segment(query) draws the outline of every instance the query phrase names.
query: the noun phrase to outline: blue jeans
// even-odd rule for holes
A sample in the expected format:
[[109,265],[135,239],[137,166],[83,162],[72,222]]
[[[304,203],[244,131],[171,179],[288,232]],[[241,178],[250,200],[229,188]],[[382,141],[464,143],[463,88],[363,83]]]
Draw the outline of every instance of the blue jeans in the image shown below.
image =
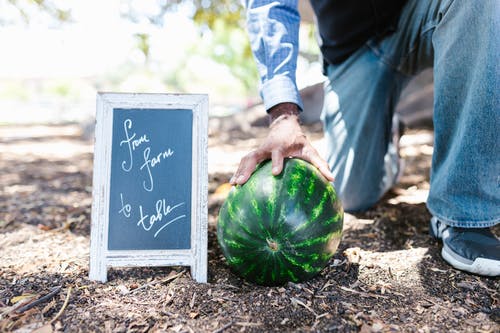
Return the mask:
[[364,210],[375,204],[395,182],[398,170],[398,155],[390,133],[394,110],[402,89],[412,76],[429,67],[434,67],[434,118],[435,138],[430,181],[431,185],[427,206],[431,213],[448,225],[464,227],[487,227],[500,223],[500,0],[409,0],[402,12],[396,32],[382,39],[373,38],[342,64],[327,67],[329,79],[325,85],[325,103],[322,116],[327,144],[327,160],[336,178],[335,184],[347,212]]

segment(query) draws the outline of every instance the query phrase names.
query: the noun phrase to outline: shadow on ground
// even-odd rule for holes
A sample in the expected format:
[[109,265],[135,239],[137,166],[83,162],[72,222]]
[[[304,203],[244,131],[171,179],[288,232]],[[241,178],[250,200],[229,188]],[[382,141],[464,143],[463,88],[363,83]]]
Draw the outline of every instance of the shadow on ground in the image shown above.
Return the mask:
[[[249,284],[231,272],[227,266],[216,241],[215,225],[224,194],[217,191],[232,175],[226,171],[212,172],[209,178],[209,258],[209,284],[197,284],[192,281],[186,268],[117,268],[109,270],[109,282],[104,284],[88,281],[88,247],[89,243],[92,178],[92,143],[76,135],[59,137],[55,134],[44,138],[0,140],[0,248],[2,255],[0,266],[0,330],[5,331],[34,329],[55,319],[51,326],[54,331],[138,332],[155,331],[190,332],[291,332],[386,332],[390,331],[421,332],[477,331],[494,332],[499,325],[499,281],[465,274],[448,267],[439,257],[439,245],[429,237],[427,224],[430,216],[421,197],[428,187],[429,143],[417,140],[406,147],[407,171],[399,186],[382,199],[376,207],[362,214],[346,215],[343,239],[339,249],[326,268],[315,279],[299,284],[291,283],[281,287],[262,287]],[[14,311],[16,297],[31,294],[41,298],[57,286],[63,286],[56,296],[20,314]],[[221,138],[213,131],[210,145],[228,141],[238,150],[238,138]],[[310,127],[308,135],[318,136],[318,127]],[[65,150],[56,149],[62,139],[67,143]],[[66,307],[63,303],[69,293]]]

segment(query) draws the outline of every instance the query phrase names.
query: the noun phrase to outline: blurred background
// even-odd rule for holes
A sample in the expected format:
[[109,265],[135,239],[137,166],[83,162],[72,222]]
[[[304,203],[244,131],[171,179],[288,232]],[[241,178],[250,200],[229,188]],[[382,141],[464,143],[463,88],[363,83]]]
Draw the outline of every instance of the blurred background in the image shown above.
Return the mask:
[[[0,0],[0,124],[31,124],[92,123],[95,112],[95,97],[97,91],[183,93],[207,93],[210,97],[210,112],[212,116],[224,116],[251,108],[261,102],[258,93],[258,77],[245,29],[244,8],[239,0],[84,0]],[[301,1],[302,24],[300,39],[300,54],[297,77],[299,88],[311,86],[323,80],[311,10]]]

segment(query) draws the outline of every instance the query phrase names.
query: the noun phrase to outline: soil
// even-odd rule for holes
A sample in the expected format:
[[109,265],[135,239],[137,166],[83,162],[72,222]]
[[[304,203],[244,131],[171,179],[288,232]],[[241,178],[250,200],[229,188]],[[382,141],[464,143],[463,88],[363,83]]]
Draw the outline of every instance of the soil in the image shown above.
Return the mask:
[[[0,127],[0,298],[0,331],[32,332],[246,332],[500,332],[500,279],[475,276],[451,268],[440,257],[440,245],[428,236],[429,213],[424,204],[429,188],[429,169],[432,152],[432,131],[428,129],[413,129],[406,132],[401,141],[406,167],[400,183],[373,208],[361,214],[345,215],[343,239],[335,256],[318,276],[307,282],[276,287],[265,287],[249,284],[230,271],[217,244],[215,230],[218,211],[226,195],[227,183],[242,155],[256,145],[267,131],[259,122],[211,119],[209,141],[209,173],[208,284],[198,284],[192,280],[186,267],[116,268],[109,270],[109,281],[104,284],[88,280],[93,144],[76,125]],[[323,147],[321,125],[306,126],[307,134],[320,151]]]

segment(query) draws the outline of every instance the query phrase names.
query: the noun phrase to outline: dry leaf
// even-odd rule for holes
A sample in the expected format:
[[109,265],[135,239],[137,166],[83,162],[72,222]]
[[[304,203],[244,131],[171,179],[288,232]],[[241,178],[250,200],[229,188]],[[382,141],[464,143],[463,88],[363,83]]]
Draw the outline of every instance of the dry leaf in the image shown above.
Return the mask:
[[130,292],[128,288],[124,285],[122,284],[118,286],[117,287],[117,288],[121,295],[125,295],[129,293]]
[[330,267],[337,267],[342,265],[345,264],[346,261],[344,260],[334,259],[332,264],[330,264]]
[[46,324],[31,332],[34,333],[51,333],[53,332],[52,325],[50,324]]
[[15,304],[22,301],[26,300],[27,301],[37,296],[36,294],[22,294],[22,295],[11,298],[10,302],[11,304]]
[[437,272],[446,273],[447,271],[448,270],[444,270],[433,267],[428,268],[432,271]]
[[60,268],[60,273],[64,273],[69,266],[69,263],[67,262],[62,262]]
[[182,324],[179,324],[171,328],[174,332],[180,332],[182,330],[183,326]]
[[190,308],[192,309],[194,307],[196,295],[196,292],[194,292],[191,300],[189,304]]
[[372,331],[370,325],[366,323],[363,323],[359,331],[359,333],[372,333]]
[[40,230],[45,231],[49,231],[52,229],[50,228],[52,227],[41,224],[38,224],[37,227]]
[[113,330],[115,326],[115,324],[113,320],[109,320],[105,322],[105,332],[107,333],[111,333]]
[[214,194],[222,196],[227,196],[232,187],[233,186],[229,183],[223,183],[223,184],[217,187]]
[[360,254],[361,250],[359,247],[355,247],[353,248],[349,248],[347,249],[343,252],[347,259],[349,263],[355,264],[359,263],[361,258]]
[[380,321],[375,321],[372,326],[371,328],[372,332],[380,332],[384,329],[385,325]]

